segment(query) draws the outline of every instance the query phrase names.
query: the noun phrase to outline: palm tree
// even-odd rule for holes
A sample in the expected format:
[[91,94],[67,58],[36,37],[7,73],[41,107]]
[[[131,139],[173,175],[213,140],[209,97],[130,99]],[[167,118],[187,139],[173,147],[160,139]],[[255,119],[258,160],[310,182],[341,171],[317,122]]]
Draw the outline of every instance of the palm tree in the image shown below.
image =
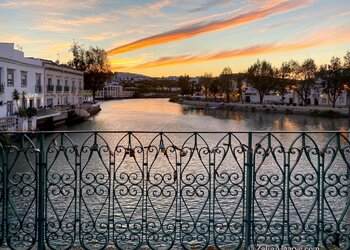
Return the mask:
[[12,97],[13,101],[15,101],[17,112],[18,110],[18,101],[20,100],[20,96],[18,91],[16,90],[18,89],[14,89],[14,91],[12,93]]
[[22,93],[22,108],[25,108],[26,107],[25,102],[26,104],[26,96],[27,94],[24,90]]

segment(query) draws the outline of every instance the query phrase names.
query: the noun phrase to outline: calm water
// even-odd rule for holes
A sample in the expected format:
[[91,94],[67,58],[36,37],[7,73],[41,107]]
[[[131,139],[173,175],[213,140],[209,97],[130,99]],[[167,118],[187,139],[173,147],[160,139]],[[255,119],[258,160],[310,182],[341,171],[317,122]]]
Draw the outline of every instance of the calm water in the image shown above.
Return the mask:
[[82,130],[144,131],[251,131],[318,131],[341,130],[346,130],[347,126],[347,119],[320,117],[313,117],[305,115],[295,115],[273,114],[230,111],[217,110],[201,111],[195,111],[189,112],[185,111],[181,105],[168,102],[168,99],[138,99],[134,100],[120,100],[101,102],[102,111],[94,117],[83,123],[69,127],[65,126],[59,127],[59,129]]

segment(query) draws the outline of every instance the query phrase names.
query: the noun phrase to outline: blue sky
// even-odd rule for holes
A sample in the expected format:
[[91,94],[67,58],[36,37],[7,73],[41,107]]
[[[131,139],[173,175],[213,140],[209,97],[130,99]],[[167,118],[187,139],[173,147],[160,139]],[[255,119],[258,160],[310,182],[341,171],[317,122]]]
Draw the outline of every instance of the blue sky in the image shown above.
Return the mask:
[[70,59],[69,49],[74,39],[86,47],[97,46],[104,48],[108,53],[113,70],[135,72],[153,76],[182,75],[180,74],[200,75],[206,72],[218,75],[225,66],[231,67],[234,72],[241,72],[258,59],[266,59],[278,67],[284,60],[295,59],[301,61],[309,57],[314,58],[317,64],[327,63],[332,56],[343,57],[350,48],[350,0],[190,0],[151,0],[147,1],[135,0],[77,0],[73,1],[69,0],[0,0],[0,42],[12,42],[22,48],[26,55],[65,62]]

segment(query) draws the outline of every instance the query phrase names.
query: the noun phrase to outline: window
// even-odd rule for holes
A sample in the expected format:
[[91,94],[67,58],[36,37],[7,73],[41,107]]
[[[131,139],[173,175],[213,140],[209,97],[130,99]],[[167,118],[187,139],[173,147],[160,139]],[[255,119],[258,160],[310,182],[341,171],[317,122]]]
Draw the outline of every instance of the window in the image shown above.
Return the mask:
[[65,86],[68,86],[68,79],[65,79]]
[[41,74],[40,73],[36,73],[36,83],[39,87],[41,84]]
[[53,105],[53,99],[52,98],[48,98],[47,101],[47,105],[49,106]]
[[27,72],[23,71],[21,71],[21,87],[26,87],[27,85]]
[[8,69],[7,72],[7,86],[12,87],[14,86],[14,70],[12,69]]
[[54,87],[52,83],[52,78],[49,77],[48,80],[47,90],[48,92],[52,92]]
[[60,86],[60,79],[57,79],[57,86]]

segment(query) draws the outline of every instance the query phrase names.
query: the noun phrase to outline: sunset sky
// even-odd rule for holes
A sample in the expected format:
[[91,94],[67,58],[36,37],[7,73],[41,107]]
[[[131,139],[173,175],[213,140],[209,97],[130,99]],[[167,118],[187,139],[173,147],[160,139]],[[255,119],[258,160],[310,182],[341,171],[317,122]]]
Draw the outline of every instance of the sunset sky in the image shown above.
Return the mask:
[[71,56],[69,49],[74,40],[87,47],[96,46],[103,48],[108,52],[113,71],[122,71],[139,73],[151,76],[163,76],[187,74],[195,76],[208,72],[218,75],[225,66],[230,66],[234,72],[241,72],[258,59],[266,59],[278,67],[284,60],[295,59],[301,61],[309,57],[314,58],[317,64],[327,63],[333,55],[343,57],[350,48],[350,0],[190,0],[67,0],[0,0],[0,42],[12,42],[24,51],[25,55],[66,62]]

